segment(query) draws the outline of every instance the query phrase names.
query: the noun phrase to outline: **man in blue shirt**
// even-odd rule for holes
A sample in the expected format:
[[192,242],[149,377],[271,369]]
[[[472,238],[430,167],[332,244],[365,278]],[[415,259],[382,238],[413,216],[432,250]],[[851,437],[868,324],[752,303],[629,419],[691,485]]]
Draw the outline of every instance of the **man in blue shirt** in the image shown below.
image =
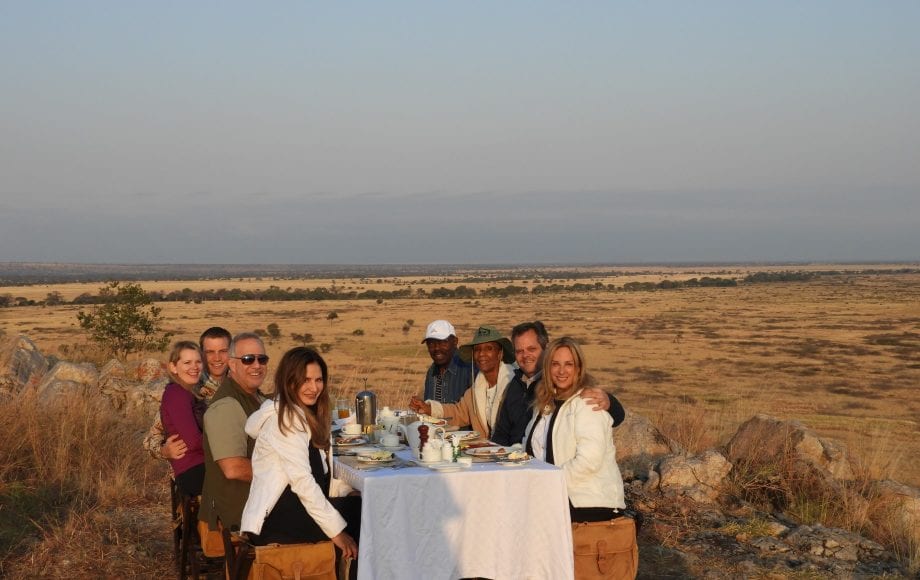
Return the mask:
[[454,327],[451,323],[445,320],[435,320],[428,325],[425,337],[422,342],[426,344],[430,356],[433,362],[426,374],[425,381],[423,400],[433,400],[443,403],[456,403],[472,383],[475,369],[471,363],[467,363],[461,360],[458,353],[458,341]]

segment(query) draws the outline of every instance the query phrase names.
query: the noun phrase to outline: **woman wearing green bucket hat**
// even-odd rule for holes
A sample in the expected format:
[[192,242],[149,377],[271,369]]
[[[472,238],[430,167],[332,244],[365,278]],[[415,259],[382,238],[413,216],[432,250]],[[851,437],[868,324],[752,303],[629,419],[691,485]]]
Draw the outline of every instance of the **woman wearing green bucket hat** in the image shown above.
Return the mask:
[[469,425],[484,438],[489,438],[496,421],[506,388],[513,377],[514,352],[512,343],[493,326],[485,325],[476,330],[471,341],[461,346],[458,351],[461,358],[467,362],[474,361],[480,372],[475,377],[471,377],[472,387],[465,392],[460,401],[454,404],[443,404],[433,400],[422,401],[414,396],[410,402],[410,408],[417,412],[431,415],[437,418],[445,417],[450,425],[463,426]]

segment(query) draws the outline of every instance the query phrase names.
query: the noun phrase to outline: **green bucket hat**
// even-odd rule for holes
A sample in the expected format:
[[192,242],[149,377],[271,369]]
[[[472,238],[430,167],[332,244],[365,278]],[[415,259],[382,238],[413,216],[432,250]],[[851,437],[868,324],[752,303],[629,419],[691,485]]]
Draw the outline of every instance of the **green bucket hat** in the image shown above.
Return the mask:
[[503,354],[502,358],[503,362],[509,364],[515,362],[514,349],[510,340],[502,335],[495,326],[485,325],[479,327],[475,332],[472,339],[469,343],[464,344],[458,349],[460,357],[464,362],[472,362],[472,351],[474,345],[492,342],[497,342],[502,348]]

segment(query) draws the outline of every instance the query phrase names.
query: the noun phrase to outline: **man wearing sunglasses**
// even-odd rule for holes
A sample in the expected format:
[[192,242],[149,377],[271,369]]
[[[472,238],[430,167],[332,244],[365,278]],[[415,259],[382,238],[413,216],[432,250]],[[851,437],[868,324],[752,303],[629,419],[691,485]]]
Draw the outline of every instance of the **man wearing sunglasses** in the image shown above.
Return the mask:
[[204,429],[203,444],[205,455],[205,475],[201,504],[201,519],[207,522],[211,530],[217,530],[218,518],[224,527],[231,529],[239,526],[243,508],[248,497],[252,473],[251,459],[254,442],[244,431],[247,418],[258,409],[264,399],[259,390],[267,375],[268,358],[261,338],[253,333],[243,333],[235,336],[230,345],[228,366],[229,372],[214,395],[204,417]]

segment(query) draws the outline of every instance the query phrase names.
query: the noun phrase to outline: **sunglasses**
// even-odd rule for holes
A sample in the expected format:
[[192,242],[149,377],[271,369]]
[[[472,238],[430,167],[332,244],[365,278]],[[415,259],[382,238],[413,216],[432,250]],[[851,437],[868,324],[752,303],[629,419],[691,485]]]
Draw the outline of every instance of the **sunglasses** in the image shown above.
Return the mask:
[[253,364],[257,359],[260,365],[266,365],[269,360],[269,356],[264,354],[257,355],[253,354],[248,354],[238,357],[230,357],[235,359],[239,359],[243,365],[248,366]]

